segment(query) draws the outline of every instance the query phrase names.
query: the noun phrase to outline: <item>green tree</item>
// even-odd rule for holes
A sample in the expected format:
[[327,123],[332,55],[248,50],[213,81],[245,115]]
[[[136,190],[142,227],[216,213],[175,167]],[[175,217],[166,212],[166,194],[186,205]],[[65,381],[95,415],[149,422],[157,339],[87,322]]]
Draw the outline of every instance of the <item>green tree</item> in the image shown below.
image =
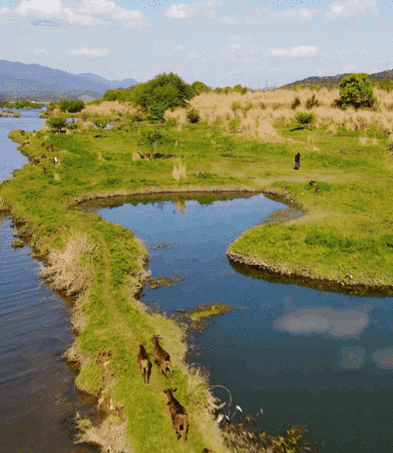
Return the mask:
[[351,105],[357,109],[362,108],[372,107],[375,101],[373,94],[373,86],[366,73],[359,73],[357,74],[351,74],[342,78],[339,83],[338,86],[340,93],[340,98],[337,103],[340,107],[345,109],[346,107]]
[[59,132],[63,129],[67,127],[67,125],[66,118],[62,117],[58,116],[60,117],[52,117],[47,120],[46,123],[50,128],[52,131]]
[[143,84],[137,85],[131,92],[133,103],[142,107],[148,114],[148,119],[155,121],[164,121],[163,115],[167,109],[173,110],[177,107],[186,107],[186,101],[192,98],[196,94],[191,85],[186,84],[179,76],[172,73],[168,74],[163,73],[157,76],[153,79]]

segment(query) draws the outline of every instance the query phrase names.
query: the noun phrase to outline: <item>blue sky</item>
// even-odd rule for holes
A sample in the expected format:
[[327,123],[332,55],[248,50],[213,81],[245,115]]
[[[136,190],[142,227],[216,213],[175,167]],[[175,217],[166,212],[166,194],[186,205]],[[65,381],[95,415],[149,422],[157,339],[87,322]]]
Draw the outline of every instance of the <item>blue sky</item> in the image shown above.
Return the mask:
[[35,63],[74,73],[91,72],[109,79],[133,78],[142,83],[163,72],[175,72],[189,84],[198,79],[213,87],[240,84],[254,88],[283,84],[315,75],[325,76],[348,72],[364,72],[371,73],[393,68],[393,2],[386,0],[343,0],[325,1],[305,0],[205,0],[198,1],[147,0],[0,0],[0,59],[25,63]]

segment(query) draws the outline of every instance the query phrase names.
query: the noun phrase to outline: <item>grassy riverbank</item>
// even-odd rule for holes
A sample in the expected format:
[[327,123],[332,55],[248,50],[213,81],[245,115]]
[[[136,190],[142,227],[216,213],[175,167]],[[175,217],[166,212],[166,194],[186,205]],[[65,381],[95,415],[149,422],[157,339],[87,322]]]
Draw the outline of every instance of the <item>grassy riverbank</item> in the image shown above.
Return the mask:
[[[101,197],[142,193],[237,190],[262,191],[279,194],[302,205],[306,216],[283,223],[272,223],[249,230],[227,249],[232,255],[295,273],[321,278],[332,278],[346,283],[381,284],[392,287],[393,278],[392,189],[391,184],[393,165],[388,134],[375,127],[357,131],[332,130],[327,122],[314,130],[296,130],[285,120],[286,110],[274,120],[275,127],[262,123],[268,107],[258,107],[256,101],[252,111],[232,128],[237,111],[229,108],[211,121],[185,125],[175,121],[153,126],[147,122],[132,123],[132,110],[126,104],[110,103],[90,106],[79,115],[86,123],[67,134],[52,134],[47,131],[27,132],[14,131],[10,135],[25,155],[41,160],[36,166],[28,164],[0,186],[0,210],[10,209],[22,235],[28,235],[37,253],[45,257],[49,264],[44,273],[54,287],[77,295],[73,318],[78,340],[68,355],[83,364],[76,383],[79,387],[99,397],[109,416],[101,430],[89,427],[90,439],[121,450],[123,430],[129,446],[127,450],[138,452],[201,452],[204,447],[216,452],[225,451],[220,433],[206,408],[213,404],[204,377],[185,365],[184,331],[171,321],[157,314],[148,314],[135,295],[147,279],[144,264],[148,257],[146,248],[133,233],[118,225],[105,222],[99,216],[71,209],[76,202]],[[136,363],[137,345],[147,341],[151,352],[151,337],[157,333],[163,338],[163,346],[171,353],[176,379],[168,384],[154,366],[150,385],[145,385]],[[177,397],[190,414],[190,429],[187,444],[176,441],[163,390],[170,385],[178,388]],[[143,146],[139,140],[154,130],[165,138],[161,147]],[[95,130],[88,122],[93,117],[105,117],[115,128]],[[294,154],[301,152],[300,171],[293,170]],[[262,117],[250,122],[258,108]],[[53,156],[59,157],[57,165],[50,161]],[[55,150],[46,151],[47,145],[53,145]]]

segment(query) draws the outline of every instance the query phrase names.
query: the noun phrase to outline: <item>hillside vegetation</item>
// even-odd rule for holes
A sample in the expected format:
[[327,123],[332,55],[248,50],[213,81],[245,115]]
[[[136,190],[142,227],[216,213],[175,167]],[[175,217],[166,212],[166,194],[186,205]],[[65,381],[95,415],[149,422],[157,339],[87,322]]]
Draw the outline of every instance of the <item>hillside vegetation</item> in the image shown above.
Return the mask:
[[[372,110],[340,109],[332,106],[339,95],[338,90],[305,91],[282,90],[223,94],[202,91],[185,102],[185,106],[166,110],[162,121],[151,122],[150,110],[126,101],[105,101],[88,105],[79,113],[69,114],[76,120],[66,126],[67,133],[52,133],[48,127],[36,132],[13,131],[10,136],[31,161],[0,186],[0,210],[11,210],[22,237],[29,237],[36,251],[48,261],[44,275],[53,286],[76,296],[73,320],[78,336],[67,357],[81,361],[81,371],[76,382],[79,387],[99,397],[101,405],[109,415],[100,430],[85,421],[81,422],[86,438],[100,442],[112,451],[159,452],[200,452],[206,447],[216,453],[228,450],[211,412],[214,407],[206,376],[185,364],[184,328],[163,316],[148,312],[135,296],[148,277],[144,268],[148,255],[145,247],[132,232],[118,225],[105,222],[99,216],[73,209],[75,203],[93,198],[146,193],[179,192],[234,190],[263,191],[285,196],[289,204],[298,202],[306,212],[302,218],[281,223],[271,223],[251,229],[229,246],[228,252],[233,256],[246,258],[255,264],[278,267],[279,271],[320,279],[329,278],[351,288],[354,283],[384,288],[386,295],[393,289],[393,215],[392,198],[393,154],[390,147],[393,127],[393,94],[374,89],[375,102]],[[175,379],[168,384],[154,366],[150,385],[144,384],[136,361],[137,345],[146,342],[151,353],[151,337],[158,334],[174,365]],[[190,415],[189,437],[186,443],[176,440],[163,389],[169,386],[178,388],[177,396]],[[300,171],[293,170],[295,153],[301,153]],[[190,123],[190,107],[198,113],[199,121]],[[298,114],[312,115],[310,122],[300,123]],[[305,108],[305,104],[314,95],[319,104]],[[53,108],[52,117],[63,116],[59,108]],[[231,451],[252,451],[248,447],[235,450],[232,444]],[[295,96],[301,104],[292,109]],[[49,160],[58,156],[58,164]]]

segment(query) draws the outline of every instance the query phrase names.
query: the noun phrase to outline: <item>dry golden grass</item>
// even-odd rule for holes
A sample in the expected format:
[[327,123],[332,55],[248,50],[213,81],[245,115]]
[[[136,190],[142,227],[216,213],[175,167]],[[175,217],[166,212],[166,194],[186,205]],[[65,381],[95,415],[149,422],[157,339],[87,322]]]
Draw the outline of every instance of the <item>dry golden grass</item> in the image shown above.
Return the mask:
[[181,179],[186,179],[186,163],[180,160],[179,160],[174,167],[172,172],[173,178],[177,181],[179,181]]
[[[299,112],[311,112],[305,108],[306,101],[314,94],[320,105],[310,110],[316,114],[316,127],[329,126],[328,133],[335,135],[337,129],[344,126],[349,130],[365,130],[374,125],[381,132],[393,132],[393,94],[377,88],[373,92],[379,101],[374,111],[368,110],[356,110],[350,107],[344,111],[338,108],[332,107],[333,101],[339,98],[339,89],[334,89],[330,91],[325,88],[315,91],[305,88],[298,90],[279,89],[268,91],[261,91],[249,92],[243,95],[238,93],[220,94],[214,92],[202,93],[191,100],[190,105],[199,112],[201,121],[214,122],[227,122],[237,117],[242,119],[242,129],[262,137],[274,135],[266,133],[267,125],[273,126],[278,123],[289,125],[295,115]],[[185,109],[179,108],[172,112],[166,112],[166,118],[177,118],[180,124],[185,124],[187,121]],[[296,96],[300,99],[301,104],[295,111],[290,107]],[[234,112],[232,108],[235,102],[242,106]]]
[[166,111],[164,115],[165,120],[173,119],[173,118],[177,120],[178,125],[186,124],[187,122],[187,118],[185,109],[181,109],[179,108],[172,112],[169,110]]
[[39,272],[41,276],[47,279],[51,287],[56,290],[65,290],[68,296],[87,289],[89,280],[93,267],[93,255],[96,251],[96,247],[86,235],[80,232],[75,232],[70,235],[63,251],[53,250],[49,253],[48,261],[48,265]]
[[130,103],[122,103],[118,101],[104,101],[98,105],[93,104],[86,106],[81,113],[81,118],[86,119],[91,115],[104,115],[106,116],[120,113],[123,114],[136,114],[140,109],[135,107]]

